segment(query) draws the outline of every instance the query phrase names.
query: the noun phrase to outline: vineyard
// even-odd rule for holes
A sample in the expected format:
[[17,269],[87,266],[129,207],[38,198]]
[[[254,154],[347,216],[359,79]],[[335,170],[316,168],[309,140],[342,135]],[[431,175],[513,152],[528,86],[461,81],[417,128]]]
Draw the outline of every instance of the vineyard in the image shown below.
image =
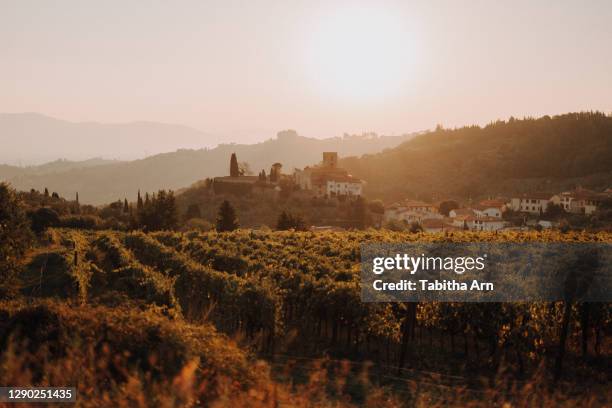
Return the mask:
[[[132,319],[144,327],[124,336],[156,338],[171,336],[173,343],[160,348],[184,366],[196,354],[202,363],[199,370],[214,367],[215,375],[233,378],[244,388],[255,381],[246,365],[261,359],[267,362],[271,381],[298,383],[316,367],[346,372],[348,393],[353,402],[366,403],[363,386],[354,385],[366,366],[368,370],[367,383],[404,403],[416,404],[419,392],[443,405],[461,388],[470,401],[481,399],[493,388],[498,402],[523,398],[520,384],[530,384],[532,398],[547,398],[544,394],[560,392],[595,406],[605,405],[609,395],[610,337],[611,308],[609,304],[517,303],[363,303],[360,299],[360,244],[366,242],[454,241],[571,242],[612,242],[612,234],[541,232],[415,234],[385,231],[336,232],[272,232],[243,230],[229,233],[173,232],[155,233],[50,229],[26,258],[20,289],[21,296],[59,319],[85,319],[85,312],[103,315],[104,325],[113,325],[107,316],[116,316],[126,328]],[[32,312],[20,305],[5,303],[0,312],[13,317]],[[569,329],[560,351],[560,340],[565,322]],[[532,384],[538,378],[547,393]],[[210,344],[225,345],[218,353]],[[161,325],[167,328],[163,335],[155,328]],[[190,340],[178,339],[186,331]],[[179,368],[172,368],[171,376],[181,372]],[[525,404],[543,400],[523,399]]]

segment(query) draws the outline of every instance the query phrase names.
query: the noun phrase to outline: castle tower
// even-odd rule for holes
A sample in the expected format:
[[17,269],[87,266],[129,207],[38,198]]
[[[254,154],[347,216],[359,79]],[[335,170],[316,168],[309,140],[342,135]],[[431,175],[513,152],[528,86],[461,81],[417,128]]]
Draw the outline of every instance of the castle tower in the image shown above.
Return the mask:
[[338,157],[337,152],[323,152],[323,165],[324,167],[335,168],[337,167],[338,159]]

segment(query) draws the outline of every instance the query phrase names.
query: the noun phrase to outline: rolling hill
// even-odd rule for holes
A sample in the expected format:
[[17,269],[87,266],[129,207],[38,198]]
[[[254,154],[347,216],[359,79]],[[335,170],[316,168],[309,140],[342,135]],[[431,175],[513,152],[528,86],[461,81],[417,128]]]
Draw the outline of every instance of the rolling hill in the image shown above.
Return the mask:
[[472,126],[452,130],[439,128],[434,131],[423,134],[392,149],[377,154],[342,159],[340,165],[348,169],[356,176],[367,180],[365,194],[372,198],[392,200],[409,196],[425,199],[462,198],[476,198],[491,195],[505,195],[518,192],[540,191],[555,192],[579,185],[595,189],[602,189],[612,186],[612,117],[601,113],[585,112],[567,114],[551,117],[515,119],[494,122],[484,127]]

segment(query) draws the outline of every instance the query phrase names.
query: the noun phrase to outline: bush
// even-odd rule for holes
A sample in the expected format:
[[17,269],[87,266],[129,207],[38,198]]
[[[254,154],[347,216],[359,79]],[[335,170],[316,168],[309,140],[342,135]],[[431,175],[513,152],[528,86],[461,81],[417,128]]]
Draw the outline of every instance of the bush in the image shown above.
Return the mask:
[[214,228],[212,224],[208,221],[201,218],[192,218],[185,222],[184,226],[182,229],[186,231],[194,230],[204,232],[212,231]]
[[0,186],[0,297],[7,294],[12,291],[18,271],[19,259],[24,255],[30,244],[32,239],[29,223],[21,202],[13,189],[9,188],[7,184],[2,183]]
[[47,228],[52,227],[57,227],[60,223],[60,219],[58,213],[52,209],[46,207],[42,207],[28,214],[30,218],[31,222],[32,230],[38,234],[44,232]]
[[68,228],[83,229],[98,229],[103,223],[99,217],[91,215],[72,215],[68,216],[61,217],[59,224],[62,227]]

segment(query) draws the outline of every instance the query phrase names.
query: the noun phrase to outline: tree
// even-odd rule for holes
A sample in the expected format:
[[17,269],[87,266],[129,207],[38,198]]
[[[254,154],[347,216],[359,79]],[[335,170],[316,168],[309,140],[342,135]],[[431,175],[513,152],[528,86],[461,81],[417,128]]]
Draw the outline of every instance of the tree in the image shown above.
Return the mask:
[[240,175],[240,171],[236,155],[235,153],[232,153],[230,161],[230,176],[233,177],[239,177]]
[[[178,221],[176,203],[173,191],[159,190],[158,193],[153,195],[150,199],[146,200],[141,211],[138,216],[138,223],[146,231],[168,230],[172,230],[177,227]],[[146,197],[148,198],[148,193]]]
[[285,211],[282,211],[278,218],[277,223],[277,230],[288,230],[293,229],[297,231],[302,231],[306,230],[305,222],[304,222],[303,218],[298,215],[293,215],[289,212]]
[[385,210],[383,202],[380,200],[374,200],[369,203],[368,207],[370,212],[377,214],[383,215]]
[[138,211],[142,210],[144,205],[141,195],[140,190],[138,190],[137,199],[137,211]]
[[124,198],[123,208],[123,212],[126,213],[130,212],[129,211],[129,206],[128,202],[126,198]]
[[450,211],[454,209],[458,209],[459,205],[456,201],[452,200],[448,200],[441,202],[439,206],[439,213],[445,216],[449,216]]
[[216,223],[216,227],[217,231],[221,232],[232,231],[236,230],[239,226],[235,210],[228,200],[224,200],[219,209],[217,218]]
[[546,210],[544,213],[545,217],[549,220],[556,220],[564,216],[565,215],[565,211],[562,206],[563,205],[553,203],[549,203],[546,208]]
[[80,209],[79,196],[77,191],[76,194],[74,205],[73,203],[71,212],[74,214],[80,214]]
[[409,231],[412,233],[423,232],[423,228],[422,227],[418,222],[415,221],[410,224]]
[[365,228],[368,222],[368,215],[366,206],[365,201],[362,197],[357,197],[351,204],[350,209],[350,213],[351,223],[354,228],[361,229]]
[[19,270],[19,262],[32,242],[32,234],[30,228],[30,223],[23,208],[23,204],[13,189],[4,183],[0,183],[0,297],[7,296],[13,293],[16,287],[15,283]]
[[251,172],[250,165],[246,162],[240,162],[238,166],[239,166],[239,175],[242,176],[247,176],[252,175],[252,170]]
[[285,230],[289,229],[289,216],[286,211],[282,211],[278,218],[277,223],[277,230]]
[[43,232],[48,228],[58,226],[60,222],[59,216],[57,212],[50,208],[42,207],[28,214],[30,218],[31,222],[31,227],[33,231],[39,234]]
[[265,171],[266,170],[262,170],[259,174],[259,181],[264,182],[268,181],[267,180],[267,177]]
[[199,205],[197,203],[193,203],[189,205],[185,214],[185,219],[188,220],[195,218],[201,218],[201,213]]

